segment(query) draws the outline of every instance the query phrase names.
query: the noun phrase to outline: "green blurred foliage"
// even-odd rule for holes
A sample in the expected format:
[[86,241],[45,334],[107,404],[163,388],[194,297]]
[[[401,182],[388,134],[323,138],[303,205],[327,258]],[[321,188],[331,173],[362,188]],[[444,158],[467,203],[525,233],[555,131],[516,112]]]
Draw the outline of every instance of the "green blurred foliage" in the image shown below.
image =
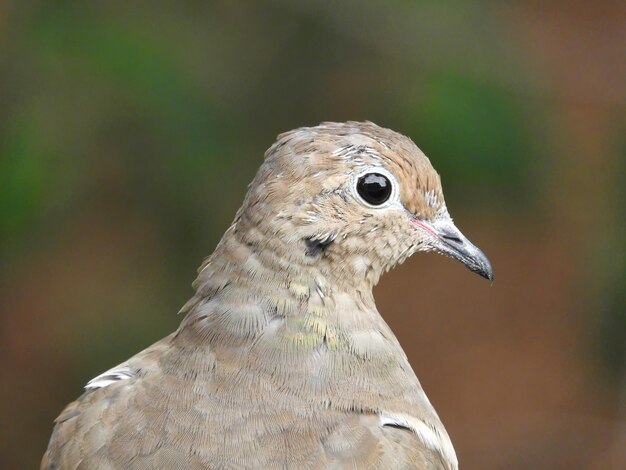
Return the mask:
[[605,244],[598,248],[601,268],[604,272],[605,281],[602,286],[600,294],[601,301],[598,318],[600,326],[597,330],[597,343],[603,359],[614,376],[619,377],[626,372],[626,203],[626,141],[624,137],[626,133],[622,132],[621,151],[621,159],[616,162],[616,186],[610,190],[610,197],[616,217],[610,224],[611,228]]
[[3,157],[0,161],[0,237],[5,240],[19,235],[32,222],[35,215],[41,208],[43,201],[44,189],[47,172],[46,163],[38,147],[36,132],[30,127],[31,123],[22,123],[17,120],[12,129],[8,129],[3,136],[4,147],[0,153]]
[[415,122],[411,132],[426,153],[437,157],[437,166],[451,192],[458,191],[465,197],[459,199],[469,202],[485,201],[495,197],[502,198],[504,205],[528,207],[530,192],[523,189],[529,186],[531,158],[536,157],[531,151],[530,138],[525,119],[514,98],[505,91],[467,76],[442,72],[428,77],[421,94],[422,101],[413,106]]

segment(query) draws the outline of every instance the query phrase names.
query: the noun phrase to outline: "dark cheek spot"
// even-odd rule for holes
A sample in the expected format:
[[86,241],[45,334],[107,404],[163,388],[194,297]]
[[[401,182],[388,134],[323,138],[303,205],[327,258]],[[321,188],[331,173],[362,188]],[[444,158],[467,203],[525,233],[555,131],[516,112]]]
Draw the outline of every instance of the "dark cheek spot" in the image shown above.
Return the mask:
[[306,255],[312,257],[316,257],[322,255],[333,242],[335,238],[329,237],[324,239],[308,238],[304,239],[306,247]]

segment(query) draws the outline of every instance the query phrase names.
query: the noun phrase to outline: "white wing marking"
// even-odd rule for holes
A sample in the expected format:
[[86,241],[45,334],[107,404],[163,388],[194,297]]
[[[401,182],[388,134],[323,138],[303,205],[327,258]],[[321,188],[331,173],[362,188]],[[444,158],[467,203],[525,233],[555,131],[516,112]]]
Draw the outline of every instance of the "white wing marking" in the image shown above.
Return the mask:
[[119,381],[129,379],[135,376],[127,364],[122,364],[107,371],[90,380],[85,387],[87,391],[102,388]]
[[437,451],[449,461],[453,469],[458,469],[458,460],[450,439],[444,429],[443,432],[433,426],[429,425],[423,421],[403,414],[396,414],[380,413],[379,417],[382,426],[387,425],[394,425],[404,427],[415,433],[424,443],[428,447],[433,450]]

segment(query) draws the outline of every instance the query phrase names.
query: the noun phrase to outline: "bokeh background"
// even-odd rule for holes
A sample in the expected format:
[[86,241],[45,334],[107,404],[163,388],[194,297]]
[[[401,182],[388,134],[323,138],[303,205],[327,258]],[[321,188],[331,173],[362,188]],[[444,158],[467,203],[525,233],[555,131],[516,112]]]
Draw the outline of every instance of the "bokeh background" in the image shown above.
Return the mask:
[[0,1],[0,469],[36,468],[57,415],[81,390],[86,381],[172,331],[181,319],[175,314],[190,295],[196,268],[228,227],[264,152],[279,132],[328,120],[371,120],[409,135],[427,153],[442,176],[449,209],[464,232],[490,256],[497,275],[493,287],[448,259],[419,254],[383,279],[376,292],[379,308],[398,336],[450,434],[464,469],[626,469],[626,3],[622,1],[317,1],[167,1],[128,2]]

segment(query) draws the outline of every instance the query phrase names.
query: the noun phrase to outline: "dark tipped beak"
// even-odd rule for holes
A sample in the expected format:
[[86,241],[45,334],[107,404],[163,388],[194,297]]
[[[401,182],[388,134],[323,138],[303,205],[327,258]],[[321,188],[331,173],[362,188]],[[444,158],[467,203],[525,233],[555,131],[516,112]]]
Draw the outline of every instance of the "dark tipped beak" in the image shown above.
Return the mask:
[[433,248],[445,255],[455,259],[463,263],[466,267],[489,281],[493,281],[494,277],[492,266],[485,254],[468,240],[454,224],[451,219],[445,218],[429,224],[437,240],[437,244]]

